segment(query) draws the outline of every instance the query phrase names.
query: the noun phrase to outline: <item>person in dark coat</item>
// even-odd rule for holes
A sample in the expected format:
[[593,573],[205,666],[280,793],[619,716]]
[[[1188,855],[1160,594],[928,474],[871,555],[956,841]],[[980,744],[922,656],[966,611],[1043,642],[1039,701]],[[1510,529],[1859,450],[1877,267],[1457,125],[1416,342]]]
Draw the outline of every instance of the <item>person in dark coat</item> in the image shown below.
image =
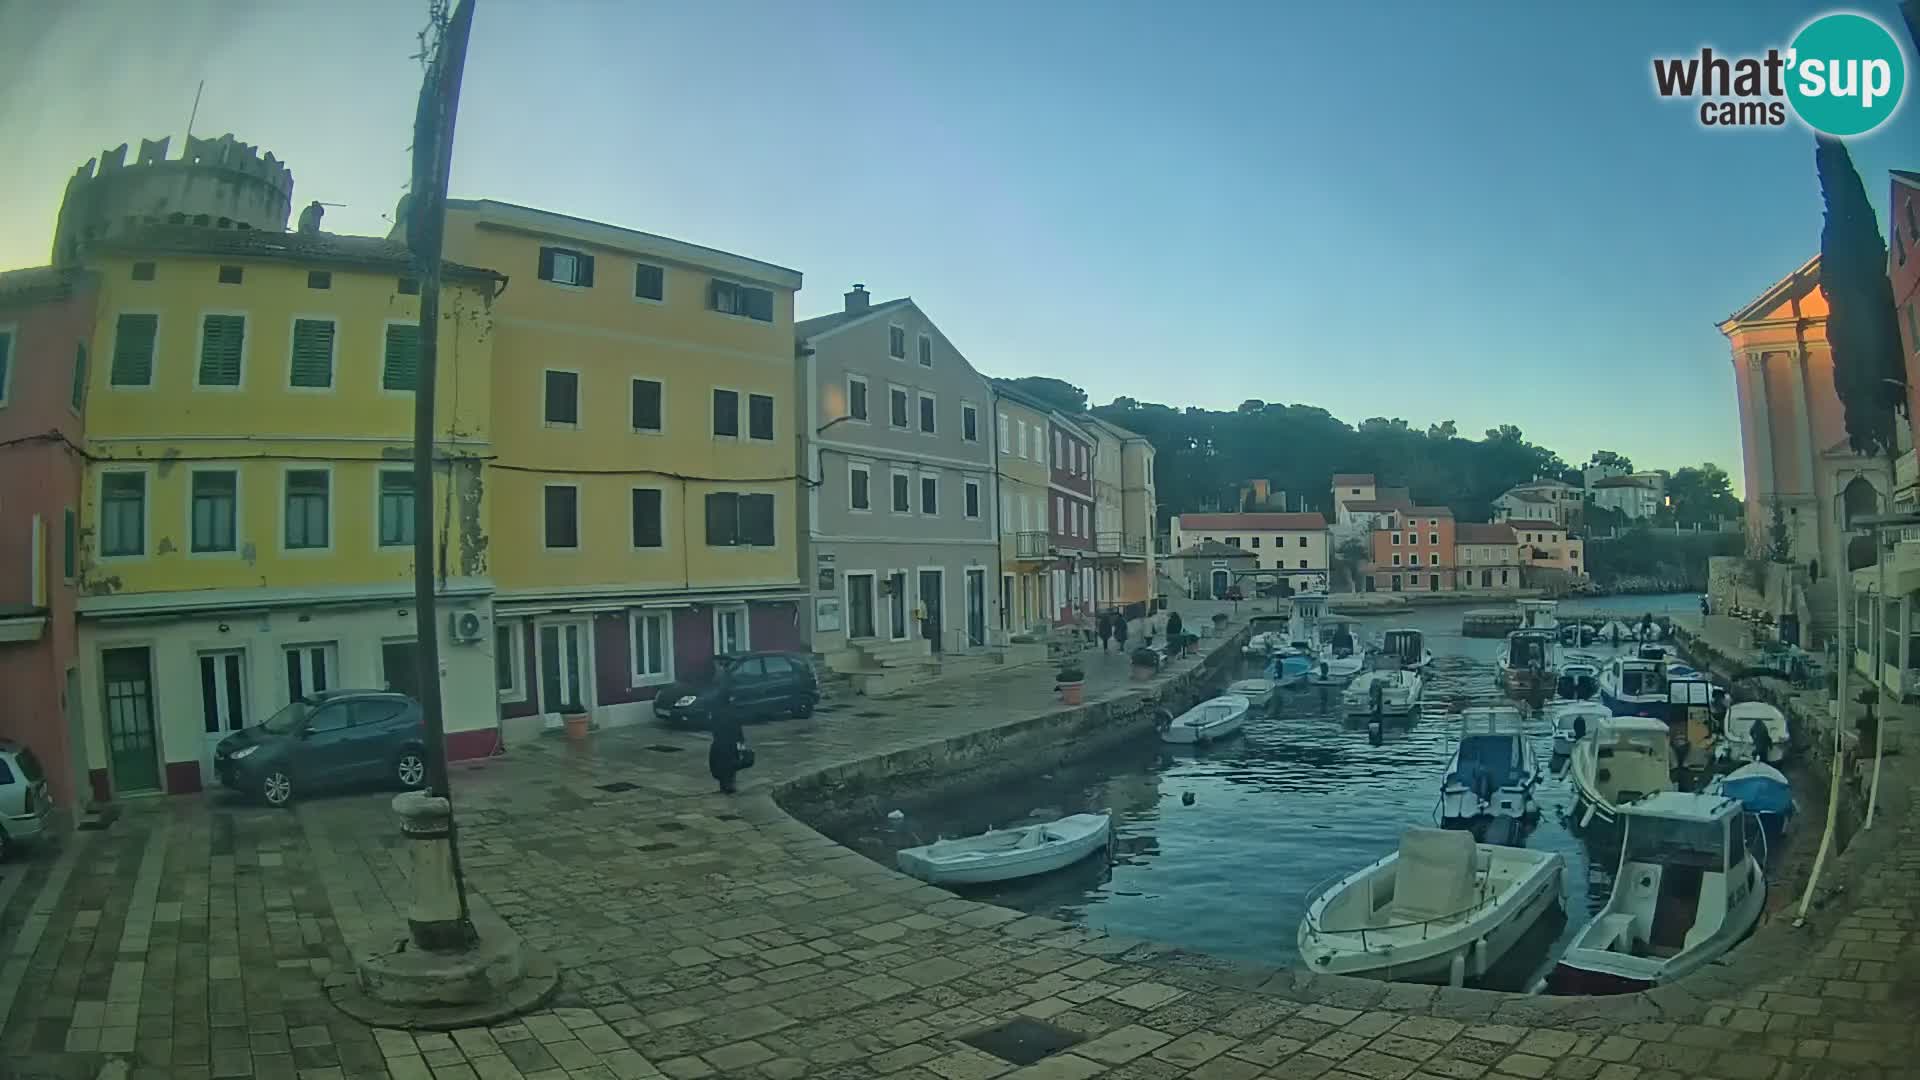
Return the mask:
[[1750,729],[1749,735],[1754,747],[1754,760],[1763,763],[1768,762],[1772,746],[1771,735],[1763,718],[1756,717]]
[[1108,651],[1109,645],[1114,634],[1113,617],[1112,612],[1102,612],[1097,618],[1097,629],[1102,645],[1103,653]]
[[1168,614],[1166,622],[1166,641],[1170,655],[1178,655],[1184,651],[1184,629],[1182,619],[1178,612],[1174,611]]
[[1112,624],[1113,634],[1117,649],[1121,653],[1125,652],[1129,633],[1126,616],[1119,612],[1114,612],[1112,616]]
[[735,778],[742,765],[742,756],[746,743],[739,721],[729,714],[714,718],[711,726],[712,738],[709,751],[709,771],[718,783],[720,792],[730,794],[735,792]]

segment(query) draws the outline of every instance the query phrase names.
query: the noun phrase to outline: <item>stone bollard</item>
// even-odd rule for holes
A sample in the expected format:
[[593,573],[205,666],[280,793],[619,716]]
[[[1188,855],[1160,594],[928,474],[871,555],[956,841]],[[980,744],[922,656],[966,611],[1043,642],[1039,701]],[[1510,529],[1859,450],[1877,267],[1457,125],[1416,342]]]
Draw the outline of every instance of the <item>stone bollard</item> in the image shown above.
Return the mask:
[[406,916],[415,942],[425,949],[444,952],[464,949],[472,944],[472,932],[463,917],[454,876],[451,845],[451,805],[448,799],[415,790],[396,795],[391,804],[401,820],[402,835],[410,842],[412,898]]

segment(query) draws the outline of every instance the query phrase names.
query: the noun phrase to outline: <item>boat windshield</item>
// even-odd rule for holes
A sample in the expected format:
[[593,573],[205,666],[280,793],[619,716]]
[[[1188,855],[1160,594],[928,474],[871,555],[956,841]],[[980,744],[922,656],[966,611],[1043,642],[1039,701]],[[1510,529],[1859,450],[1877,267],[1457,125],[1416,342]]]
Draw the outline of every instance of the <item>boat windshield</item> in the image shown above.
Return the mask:
[[1620,688],[1622,694],[1639,696],[1664,695],[1666,682],[1665,674],[1657,669],[1626,667],[1621,671]]
[[1490,774],[1497,782],[1503,780],[1517,769],[1520,756],[1518,738],[1501,735],[1470,735],[1462,739],[1459,751],[1459,771],[1475,768]]
[[1633,815],[1629,823],[1625,844],[1626,860],[1664,865],[1692,867],[1713,872],[1721,872],[1727,865],[1724,839],[1725,827],[1722,821],[1707,822]]
[[1533,635],[1516,635],[1512,641],[1509,653],[1509,665],[1516,668],[1531,666],[1547,667],[1548,661],[1546,639]]

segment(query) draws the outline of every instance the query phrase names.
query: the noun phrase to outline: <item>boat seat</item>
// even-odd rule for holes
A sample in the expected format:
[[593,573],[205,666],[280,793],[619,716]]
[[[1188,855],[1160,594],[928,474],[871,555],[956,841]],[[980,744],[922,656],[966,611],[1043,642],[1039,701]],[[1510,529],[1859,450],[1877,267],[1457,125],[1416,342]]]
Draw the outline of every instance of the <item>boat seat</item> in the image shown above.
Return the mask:
[[1415,922],[1454,915],[1471,906],[1476,898],[1475,868],[1478,849],[1471,834],[1456,830],[1413,828],[1402,834],[1391,911],[1397,921]]
[[1633,915],[1624,913],[1612,913],[1604,916],[1596,923],[1591,947],[1602,950],[1629,953],[1633,952]]

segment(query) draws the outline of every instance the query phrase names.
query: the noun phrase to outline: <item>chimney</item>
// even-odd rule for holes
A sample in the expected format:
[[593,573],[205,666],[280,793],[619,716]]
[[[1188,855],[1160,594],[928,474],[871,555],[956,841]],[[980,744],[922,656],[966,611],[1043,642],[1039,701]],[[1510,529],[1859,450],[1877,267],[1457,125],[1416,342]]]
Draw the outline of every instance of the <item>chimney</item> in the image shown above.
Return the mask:
[[846,314],[854,314],[865,312],[869,307],[870,296],[863,283],[855,283],[850,291],[844,294]]

